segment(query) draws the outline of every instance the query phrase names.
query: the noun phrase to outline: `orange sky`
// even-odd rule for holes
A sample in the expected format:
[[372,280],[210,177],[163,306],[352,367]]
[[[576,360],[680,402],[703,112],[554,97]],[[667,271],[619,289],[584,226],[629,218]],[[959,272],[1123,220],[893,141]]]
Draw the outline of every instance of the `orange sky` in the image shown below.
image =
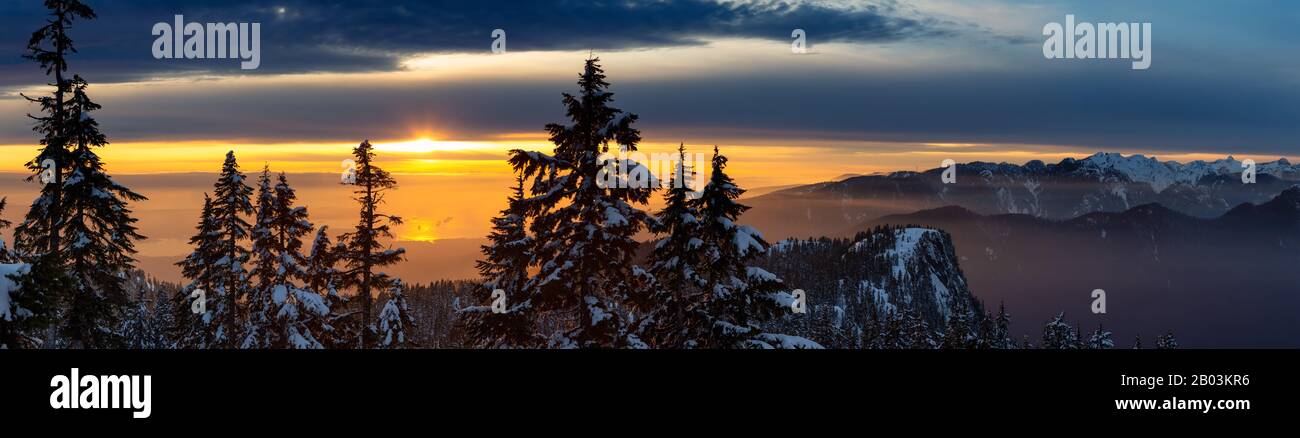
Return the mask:
[[[688,152],[709,152],[716,143],[731,160],[730,173],[748,187],[759,187],[816,182],[849,173],[860,174],[901,170],[923,170],[936,167],[946,158],[959,162],[984,161],[1021,163],[1035,159],[1054,162],[1066,157],[1082,158],[1097,151],[1086,147],[1027,145],[849,142],[835,142],[820,140],[710,140],[701,143],[687,142]],[[293,173],[337,173],[357,143],[248,143],[225,141],[184,141],[180,142],[129,142],[115,143],[99,151],[112,174],[125,175],[205,172],[216,172],[225,151],[234,150],[245,167],[269,163],[275,170]],[[499,140],[485,141],[438,140],[428,137],[397,140],[371,139],[390,171],[399,174],[452,175],[509,175],[512,171],[505,162],[507,151],[516,148],[549,152],[551,146],[541,134],[505,134]],[[23,160],[35,154],[36,147],[29,145],[0,145],[0,156],[13,158],[0,161],[0,172],[24,172]],[[639,149],[648,153],[676,151],[678,142],[646,141]],[[1160,154],[1162,160],[1216,160],[1225,154]],[[1275,160],[1277,156],[1238,154],[1236,158],[1252,158],[1260,162]],[[803,146],[784,145],[780,143],[798,143]],[[1118,150],[1126,154],[1143,152]]]
[[[354,222],[354,206],[345,187],[337,184],[339,173],[354,144],[267,144],[193,141],[169,143],[115,143],[100,151],[111,174],[151,199],[134,206],[142,228],[151,238],[139,246],[143,256],[174,256],[188,252],[187,242],[204,193],[209,190],[226,150],[235,150],[243,171],[253,177],[267,163],[274,172],[286,171],[317,225],[330,225],[337,233]],[[381,165],[398,175],[401,188],[388,199],[391,211],[407,219],[407,224],[397,229],[398,239],[424,241],[452,238],[479,238],[487,233],[490,218],[501,208],[514,177],[504,159],[509,148],[550,151],[550,145],[539,135],[509,134],[496,141],[443,141],[426,138],[400,141],[375,140]],[[861,143],[858,150],[836,143],[807,140],[804,146],[782,146],[777,141],[719,141],[730,161],[729,172],[744,188],[751,189],[825,181],[845,174],[930,169],[949,157],[959,162],[982,160],[1022,163],[1035,158],[1053,162],[1070,155],[1079,159],[1092,153],[1086,148],[1019,145]],[[22,182],[22,162],[35,153],[34,146],[0,145],[0,197],[10,198],[4,218],[17,222],[36,191],[36,185]],[[677,143],[646,141],[640,150],[647,152],[671,152]],[[1219,159],[1219,155],[1165,155],[1161,159]],[[691,151],[708,152],[711,144],[687,144]],[[1264,161],[1278,157],[1238,156]]]

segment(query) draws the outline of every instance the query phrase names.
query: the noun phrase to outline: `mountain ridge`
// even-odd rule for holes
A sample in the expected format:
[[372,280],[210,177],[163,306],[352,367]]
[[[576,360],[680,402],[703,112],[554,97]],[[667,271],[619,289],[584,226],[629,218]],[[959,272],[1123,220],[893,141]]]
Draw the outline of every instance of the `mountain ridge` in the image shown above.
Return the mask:
[[1260,204],[1300,182],[1300,167],[1283,158],[1258,165],[1255,183],[1245,184],[1233,168],[1241,163],[1234,158],[1183,163],[1133,155],[1099,153],[1083,159],[1066,158],[1052,165],[1035,159],[1023,164],[977,162],[956,164],[956,183],[943,183],[944,168],[859,176],[836,182],[823,182],[777,191],[747,200],[753,209],[747,220],[772,238],[851,235],[853,226],[884,216],[956,205],[980,214],[1024,214],[1058,220],[1069,219],[1095,212],[1122,212],[1139,205],[1157,203],[1172,210],[1196,217],[1217,217],[1244,203]]

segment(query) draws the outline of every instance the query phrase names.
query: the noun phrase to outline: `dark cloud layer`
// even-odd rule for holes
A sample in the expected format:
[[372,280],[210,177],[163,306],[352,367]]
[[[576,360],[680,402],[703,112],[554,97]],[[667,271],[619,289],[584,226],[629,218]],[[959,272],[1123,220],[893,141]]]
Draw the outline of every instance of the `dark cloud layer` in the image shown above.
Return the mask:
[[[772,1],[727,4],[706,0],[551,1],[307,0],[180,0],[161,2],[153,0],[104,0],[87,2],[99,12],[99,19],[79,25],[72,34],[82,50],[77,59],[78,69],[100,82],[114,82],[189,71],[257,73],[374,71],[395,69],[402,55],[431,52],[489,52],[493,28],[506,29],[509,50],[597,49],[604,50],[693,45],[718,37],[742,37],[789,40],[792,29],[807,28],[819,42],[841,41],[874,42],[946,34],[947,24],[888,1],[841,8],[800,2]],[[155,38],[150,32],[154,22],[172,22],[174,14],[183,14],[188,22],[262,22],[262,67],[255,72],[241,72],[232,60],[217,60],[174,62],[153,60],[150,49]],[[39,1],[27,0],[0,3],[0,86],[32,83],[41,80],[37,69],[20,59],[28,34],[39,25],[43,12]]]
[[[934,19],[890,1],[846,9],[800,3],[764,2],[723,5],[707,1],[643,2],[543,1],[528,2],[328,1],[101,1],[94,2],[102,17],[76,29],[81,50],[76,65],[96,84],[165,73],[171,67],[236,69],[236,61],[167,63],[149,56],[151,24],[183,12],[190,21],[263,21],[263,73],[298,71],[362,71],[394,69],[401,54],[424,52],[488,52],[491,28],[508,29],[510,50],[631,48],[691,45],[721,37],[741,36],[787,41],[791,27],[807,28],[813,41],[899,42],[935,50],[939,55],[972,52],[1009,68],[968,67],[941,57],[902,68],[839,66],[830,70],[796,61],[768,70],[740,67],[700,77],[628,80],[621,74],[618,54],[604,56],[621,107],[640,114],[647,138],[671,141],[704,137],[818,139],[858,141],[1022,143],[1177,152],[1296,154],[1300,147],[1300,60],[1286,55],[1300,38],[1289,18],[1300,9],[1295,2],[1260,2],[1257,8],[1236,8],[1213,2],[1160,1],[1130,12],[1131,2],[1066,2],[1059,9],[1097,17],[1148,19],[1157,22],[1153,68],[1134,72],[1124,60],[1043,60],[1038,43],[999,45],[993,50],[964,38],[926,38],[971,28]],[[476,79],[451,83],[386,86],[364,83],[206,90],[201,83],[181,94],[140,93],[111,101],[99,118],[115,141],[235,138],[269,141],[351,142],[364,138],[399,138],[429,120],[462,139],[479,139],[512,132],[540,132],[543,125],[563,118],[557,95],[573,89],[573,75],[522,80]],[[0,87],[41,81],[36,67],[18,58],[27,34],[41,19],[37,1],[0,1]],[[32,135],[19,117],[0,121],[0,144],[31,141]]]
[[[1260,153],[1294,154],[1300,139],[1294,120],[1300,120],[1300,89],[1276,86],[1284,79],[1243,67],[1223,66],[1222,76],[1187,75],[1174,70],[1137,73],[1103,64],[1092,68],[1012,73],[946,71],[894,73],[818,72],[813,68],[740,79],[730,77],[694,78],[688,81],[629,81],[610,73],[618,106],[641,115],[640,125],[649,139],[694,142],[704,138],[775,138],[871,141],[1047,144],[1173,152]],[[276,141],[348,142],[368,138],[400,138],[426,123],[459,139],[486,139],[502,133],[541,132],[544,124],[563,120],[559,92],[574,91],[571,75],[526,82],[491,80],[423,86],[377,87],[360,84],[336,84],[326,94],[318,87],[199,90],[178,98],[159,92],[125,97],[105,109],[100,119],[114,139],[181,140],[236,137]],[[14,141],[31,136],[18,131]],[[617,56],[605,60],[617,67]]]

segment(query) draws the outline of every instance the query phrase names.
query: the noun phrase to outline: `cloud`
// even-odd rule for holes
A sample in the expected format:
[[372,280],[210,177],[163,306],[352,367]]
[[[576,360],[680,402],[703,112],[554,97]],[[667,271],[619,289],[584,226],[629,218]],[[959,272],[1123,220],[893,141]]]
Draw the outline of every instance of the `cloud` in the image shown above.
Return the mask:
[[[398,70],[402,57],[424,53],[488,53],[493,28],[507,31],[507,48],[512,51],[566,50],[616,50],[698,45],[717,38],[752,38],[789,41],[792,29],[804,28],[811,42],[887,42],[920,37],[950,35],[951,22],[937,20],[889,0],[852,6],[777,0],[726,2],[700,0],[592,2],[563,0],[470,2],[414,0],[398,1],[282,0],[274,3],[256,0],[201,1],[108,0],[92,2],[100,18],[76,25],[72,35],[80,51],[73,63],[74,69],[96,82],[119,82],[182,74],[250,74]],[[174,14],[183,14],[187,22],[262,22],[262,66],[256,71],[242,71],[232,60],[154,60],[151,53],[153,23],[172,22]],[[44,11],[37,1],[0,4],[0,86],[27,85],[44,81],[37,68],[21,59],[29,33],[42,23]]]
[[[150,24],[182,11],[192,21],[264,21],[267,48],[260,73],[283,71],[360,71],[397,69],[395,62],[408,54],[434,52],[487,52],[492,28],[507,28],[511,51],[599,48],[621,107],[640,115],[645,138],[657,141],[769,139],[796,146],[803,140],[856,142],[1028,144],[1162,152],[1294,154],[1299,143],[1300,59],[1277,55],[1293,45],[1298,31],[1286,21],[1299,9],[1295,2],[1264,2],[1260,8],[1234,8],[1215,3],[1170,1],[1129,9],[1129,2],[1037,2],[1027,23],[989,23],[988,31],[971,24],[984,7],[952,18],[886,1],[863,6],[797,2],[579,2],[473,3],[284,1],[283,17],[261,2],[233,1],[216,8],[193,6],[187,1],[165,4],[137,1],[96,2],[102,18],[80,28],[78,65],[108,66],[87,74],[93,83],[157,74],[170,66],[203,66],[153,60],[148,54]],[[563,119],[558,93],[571,90],[585,53],[569,51],[493,56],[466,55],[434,58],[473,58],[473,69],[449,61],[415,73],[313,77],[258,77],[205,82],[156,82],[127,91],[99,86],[91,92],[106,107],[98,116],[109,136],[117,142],[210,139],[330,143],[411,138],[413,127],[424,127],[446,140],[489,140],[503,133],[541,133],[542,125]],[[1061,20],[1068,11],[1093,20],[1152,20],[1156,27],[1153,69],[1136,73],[1122,60],[1045,60],[1041,54],[1041,20]],[[41,13],[35,6],[0,1],[0,42],[22,41]],[[0,144],[30,142],[34,137],[22,103],[0,100]],[[43,80],[35,66],[13,55],[13,65],[0,63],[0,84]],[[807,30],[817,56],[791,56],[782,46],[795,26]],[[766,38],[731,45],[735,38]],[[612,50],[671,46],[666,50]]]

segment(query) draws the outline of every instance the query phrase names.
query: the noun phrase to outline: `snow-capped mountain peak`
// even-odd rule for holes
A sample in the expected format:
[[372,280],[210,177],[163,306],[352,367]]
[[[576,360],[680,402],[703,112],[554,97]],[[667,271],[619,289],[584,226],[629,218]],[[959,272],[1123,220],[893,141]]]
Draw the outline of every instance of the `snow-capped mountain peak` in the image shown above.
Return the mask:
[[[1157,194],[1175,183],[1193,184],[1207,175],[1224,175],[1238,173],[1244,170],[1241,162],[1231,155],[1226,158],[1208,162],[1201,160],[1192,161],[1185,164],[1177,161],[1161,161],[1155,157],[1149,157],[1139,154],[1125,156],[1119,153],[1109,153],[1101,152],[1079,161],[1081,168],[1093,170],[1102,174],[1115,173],[1122,175],[1132,182],[1148,183]],[[1284,178],[1300,173],[1300,166],[1294,166],[1283,157],[1275,161],[1257,164],[1257,171]]]

